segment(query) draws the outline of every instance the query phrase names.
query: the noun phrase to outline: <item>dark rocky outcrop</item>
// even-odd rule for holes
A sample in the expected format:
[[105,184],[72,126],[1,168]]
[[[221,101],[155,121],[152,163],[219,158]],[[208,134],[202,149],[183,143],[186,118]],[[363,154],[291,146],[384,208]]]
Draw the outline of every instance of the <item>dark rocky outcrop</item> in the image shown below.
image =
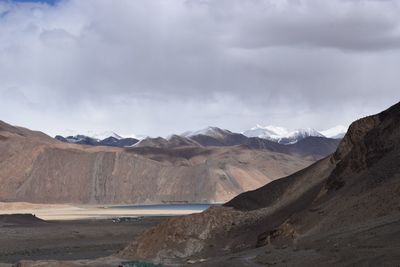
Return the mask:
[[[258,189],[241,194],[222,206],[211,208],[203,213],[170,220],[145,233],[119,254],[124,257],[166,261],[175,259],[222,257],[227,254],[267,245],[272,254],[256,256],[260,263],[284,263],[277,266],[308,266],[314,262],[327,266],[335,266],[339,262],[374,262],[377,257],[380,263],[386,262],[391,263],[396,260],[396,250],[391,247],[400,245],[399,229],[393,222],[400,222],[400,120],[400,102],[382,113],[364,118],[353,123],[334,154],[288,177],[276,180]],[[351,258],[335,259],[337,254],[331,255],[329,249],[335,249],[344,253],[353,253]],[[280,243],[295,247],[291,251],[275,252],[274,244]],[[377,246],[382,249],[369,250],[365,255],[363,246],[366,242],[370,246]],[[347,242],[344,247],[329,243],[331,239],[340,243]],[[286,264],[292,257],[299,261]],[[215,263],[203,266],[223,266]],[[254,250],[252,258],[261,250]],[[384,227],[382,231],[377,229],[377,225]],[[314,254],[303,251],[312,249]],[[296,255],[303,255],[301,259]]]

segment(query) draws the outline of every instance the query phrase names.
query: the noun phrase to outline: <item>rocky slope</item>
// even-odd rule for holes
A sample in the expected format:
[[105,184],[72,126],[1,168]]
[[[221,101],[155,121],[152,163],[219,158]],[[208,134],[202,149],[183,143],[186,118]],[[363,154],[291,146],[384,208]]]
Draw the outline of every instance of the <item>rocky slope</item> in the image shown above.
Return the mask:
[[[315,160],[316,155],[306,152],[302,154],[287,150],[260,148],[255,149],[249,146],[232,146],[226,147],[204,146],[193,140],[178,136],[174,136],[168,139],[153,139],[143,140],[140,145],[129,148],[78,145],[61,142],[41,133],[0,122],[0,182],[2,186],[0,192],[0,201],[20,201],[44,203],[154,203],[179,201],[196,202],[219,202],[226,201],[242,192],[259,187],[277,178],[285,176],[309,165]],[[317,155],[319,158],[326,155]]]
[[331,157],[322,160],[288,177],[276,180],[256,190],[241,194],[221,207],[211,208],[202,213],[179,218],[174,218],[147,232],[120,253],[122,257],[163,261],[182,259],[194,261],[203,258],[207,260],[195,266],[241,266],[245,265],[308,266],[312,265],[323,266],[376,265],[394,266],[400,262],[398,251],[400,247],[400,174],[400,103],[379,114],[361,119],[353,123],[337,150]]

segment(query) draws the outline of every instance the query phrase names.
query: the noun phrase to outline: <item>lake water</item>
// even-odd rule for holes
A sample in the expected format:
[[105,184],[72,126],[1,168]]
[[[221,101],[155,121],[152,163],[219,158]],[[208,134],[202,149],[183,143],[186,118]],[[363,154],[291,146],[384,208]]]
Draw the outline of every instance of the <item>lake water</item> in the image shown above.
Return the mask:
[[179,211],[180,210],[188,210],[201,211],[205,210],[211,206],[220,205],[218,204],[150,204],[148,205],[125,205],[111,206],[110,208],[126,209],[135,210],[171,210],[171,211],[175,210]]
[[34,214],[38,217],[44,220],[75,220],[98,219],[110,219],[124,217],[129,217],[133,218],[138,217],[165,216],[178,216],[201,212],[210,207],[218,204],[204,204],[177,203],[173,204],[140,205],[104,205],[100,206],[96,205],[79,206],[65,205],[28,205],[17,208],[6,208],[0,210],[0,214]]

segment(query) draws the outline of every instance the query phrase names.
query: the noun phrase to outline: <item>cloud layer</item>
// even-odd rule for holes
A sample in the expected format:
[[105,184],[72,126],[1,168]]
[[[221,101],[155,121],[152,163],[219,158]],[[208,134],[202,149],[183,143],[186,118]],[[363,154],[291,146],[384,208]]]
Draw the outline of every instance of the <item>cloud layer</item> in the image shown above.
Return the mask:
[[400,5],[398,1],[366,1],[238,0],[182,0],[160,1],[62,0],[52,7],[46,4],[0,2],[0,119],[11,123],[42,130],[53,135],[68,129],[79,131],[114,130],[123,135],[134,133],[165,135],[214,125],[240,131],[257,124],[277,124],[291,128],[302,127],[326,128],[339,124],[347,124],[357,118],[380,110],[400,100],[400,16]]

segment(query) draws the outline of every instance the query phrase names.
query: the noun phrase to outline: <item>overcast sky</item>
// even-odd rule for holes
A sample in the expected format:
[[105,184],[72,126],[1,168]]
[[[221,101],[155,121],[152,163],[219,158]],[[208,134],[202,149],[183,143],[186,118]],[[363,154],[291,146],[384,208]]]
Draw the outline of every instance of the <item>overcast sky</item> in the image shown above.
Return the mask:
[[340,124],[345,125],[358,118],[384,109],[400,100],[400,1],[300,0],[106,0],[62,0],[53,4],[47,3],[0,1],[0,119],[12,124],[43,131],[51,135],[62,133],[69,129],[78,132],[112,130],[122,135],[143,134],[155,136],[200,129],[210,125],[240,132],[257,124],[282,126],[290,128],[311,127],[321,130]]

